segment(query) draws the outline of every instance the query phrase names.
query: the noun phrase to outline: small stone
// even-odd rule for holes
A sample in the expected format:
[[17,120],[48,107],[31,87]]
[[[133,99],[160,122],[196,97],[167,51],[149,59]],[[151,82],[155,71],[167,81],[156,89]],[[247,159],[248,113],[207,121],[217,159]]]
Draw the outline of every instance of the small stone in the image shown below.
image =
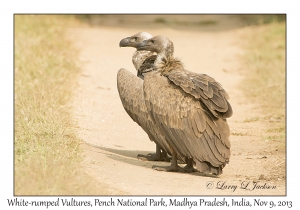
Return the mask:
[[262,173],[259,177],[259,180],[264,180],[265,178],[263,174]]

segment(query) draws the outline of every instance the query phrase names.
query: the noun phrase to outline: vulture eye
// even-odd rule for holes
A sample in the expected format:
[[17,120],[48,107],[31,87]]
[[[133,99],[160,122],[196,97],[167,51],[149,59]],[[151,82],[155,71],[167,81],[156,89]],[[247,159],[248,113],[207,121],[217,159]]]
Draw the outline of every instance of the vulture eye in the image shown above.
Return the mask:
[[150,41],[153,45],[155,42],[155,40],[150,40]]

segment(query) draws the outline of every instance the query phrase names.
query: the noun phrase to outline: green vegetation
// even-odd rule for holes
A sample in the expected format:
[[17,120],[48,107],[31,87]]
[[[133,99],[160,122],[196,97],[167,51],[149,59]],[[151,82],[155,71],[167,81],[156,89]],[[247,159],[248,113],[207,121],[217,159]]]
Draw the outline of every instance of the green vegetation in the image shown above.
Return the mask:
[[162,17],[159,17],[154,19],[154,23],[167,23],[167,20],[166,19]]
[[259,25],[272,23],[281,22],[285,22],[286,20],[286,15],[284,14],[258,14],[254,15],[250,14],[252,15],[240,15],[242,20],[250,25]]
[[156,23],[158,23],[166,25],[172,25],[186,26],[193,27],[200,26],[213,25],[217,24],[217,21],[211,20],[203,20],[199,21],[187,20],[179,20],[161,17],[157,17],[159,18],[155,18],[153,22]]
[[149,29],[149,27],[169,27],[178,29],[191,30],[200,30],[198,29],[208,30],[208,28],[212,29],[212,26],[218,26],[213,29],[216,30],[226,30],[234,28],[248,26],[253,25],[257,25],[268,24],[274,22],[285,22],[286,18],[286,14],[257,14],[253,15],[243,14],[220,15],[198,14],[153,14],[128,15],[122,14],[83,14],[79,15],[75,15],[75,18],[81,21],[89,24],[95,26],[105,25],[123,27],[141,27]]
[[281,127],[279,127],[268,129],[267,132],[274,133],[275,132],[276,133],[285,132],[285,126]]
[[200,25],[213,25],[217,24],[217,21],[211,20],[205,20],[201,21],[198,21],[193,24]]
[[259,120],[259,117],[254,117],[250,118],[246,118],[243,122],[254,122]]
[[231,135],[238,136],[248,136],[251,134],[247,133],[239,132],[233,132],[235,131],[231,132]]
[[70,100],[72,96],[71,91],[74,86],[77,76],[80,70],[73,61],[77,60],[77,52],[64,37],[64,29],[71,25],[76,23],[72,18],[64,16],[48,15],[15,15],[15,136],[14,146],[15,164],[15,195],[62,195],[85,194],[96,194],[95,184],[92,179],[80,171],[80,164],[83,156],[80,146],[80,142],[75,133],[70,111],[71,107]]
[[244,56],[246,66],[245,69],[246,78],[242,85],[247,95],[253,100],[261,105],[263,114],[260,118],[267,123],[269,128],[267,132],[271,134],[274,133],[278,137],[270,136],[274,139],[278,139],[285,140],[285,130],[286,86],[286,48],[285,41],[286,35],[285,22],[278,22],[276,21],[269,24],[253,27],[244,34],[244,38],[246,45],[246,53]]

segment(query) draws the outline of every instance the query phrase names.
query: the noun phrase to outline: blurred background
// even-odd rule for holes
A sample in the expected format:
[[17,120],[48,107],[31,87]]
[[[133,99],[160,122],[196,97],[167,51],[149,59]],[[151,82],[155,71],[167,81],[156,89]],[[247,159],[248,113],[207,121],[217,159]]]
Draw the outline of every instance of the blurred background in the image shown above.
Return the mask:
[[176,29],[186,29],[208,31],[217,31],[228,30],[245,26],[267,24],[273,22],[285,22],[286,18],[286,14],[255,14],[257,15],[249,14],[232,14],[214,15],[210,14],[198,15],[193,15],[189,14],[183,15],[159,15],[155,14],[151,15],[123,15],[115,14],[117,15],[84,14],[74,16],[81,21],[87,23],[92,26],[107,26],[130,27],[140,27],[144,28],[159,27],[168,27]]

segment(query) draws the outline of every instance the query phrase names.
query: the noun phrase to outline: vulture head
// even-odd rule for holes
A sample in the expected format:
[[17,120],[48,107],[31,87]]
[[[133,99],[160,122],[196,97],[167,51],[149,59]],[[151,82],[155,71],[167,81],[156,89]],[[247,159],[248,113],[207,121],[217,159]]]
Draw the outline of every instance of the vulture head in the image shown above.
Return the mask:
[[122,47],[132,47],[136,48],[136,47],[139,43],[143,41],[151,38],[152,36],[152,35],[146,32],[140,32],[132,36],[128,37],[125,38],[120,41],[119,46]]
[[162,36],[156,36],[149,39],[145,40],[137,45],[136,47],[138,51],[143,50],[155,52],[164,56],[168,56],[166,57],[173,55],[174,51],[173,43],[166,37]]
[[183,67],[183,65],[181,61],[173,56],[174,51],[174,47],[172,42],[166,37],[162,36],[155,36],[140,43],[136,46],[137,51],[143,50],[157,53],[157,57],[155,61],[154,62],[154,67],[156,71],[161,72],[161,75],[163,75],[167,72],[180,68],[181,70]]

